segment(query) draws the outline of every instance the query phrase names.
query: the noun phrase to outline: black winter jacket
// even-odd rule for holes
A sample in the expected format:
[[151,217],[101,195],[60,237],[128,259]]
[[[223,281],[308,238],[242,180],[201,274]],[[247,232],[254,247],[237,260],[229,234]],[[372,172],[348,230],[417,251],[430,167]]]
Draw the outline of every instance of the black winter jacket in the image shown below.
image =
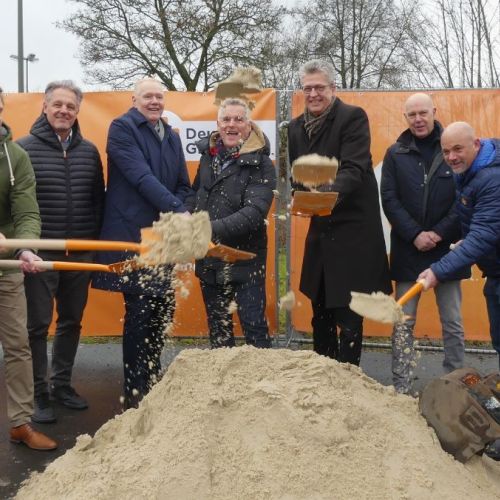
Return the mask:
[[253,129],[250,136],[242,147],[239,157],[233,160],[216,178],[212,168],[212,159],[210,149],[219,133],[215,132],[209,137],[196,144],[201,154],[200,163],[193,185],[196,194],[186,198],[185,204],[190,211],[208,211],[212,226],[212,240],[240,249],[256,253],[256,258],[235,263],[230,265],[218,259],[206,258],[196,262],[196,275],[202,280],[211,284],[223,284],[227,282],[253,284],[264,281],[267,250],[267,230],[265,221],[273,200],[273,191],[276,185],[276,176],[274,166],[269,157],[269,144],[261,130],[253,124]]
[[[422,271],[438,260],[449,251],[450,244],[459,240],[461,236],[460,226],[455,206],[455,187],[452,170],[444,161],[439,143],[442,130],[440,123],[434,122],[437,129],[433,161],[426,175],[425,162],[415,143],[414,137],[409,129],[405,130],[391,147],[387,149],[382,168],[381,193],[382,204],[385,214],[391,225],[390,271],[392,279],[398,281],[414,281]],[[423,252],[418,250],[413,243],[419,232],[432,230],[441,236],[442,240],[434,249]],[[470,270],[464,269],[454,279],[463,279],[470,276]]]
[[29,135],[17,140],[18,144],[28,152],[35,172],[37,196],[42,223],[41,238],[51,238],[66,239],[70,238],[87,239],[96,239],[99,235],[103,208],[104,192],[103,170],[98,150],[92,143],[82,137],[77,120],[73,126],[71,142],[65,152],[56,134],[47,120],[46,116],[43,112],[32,126]]

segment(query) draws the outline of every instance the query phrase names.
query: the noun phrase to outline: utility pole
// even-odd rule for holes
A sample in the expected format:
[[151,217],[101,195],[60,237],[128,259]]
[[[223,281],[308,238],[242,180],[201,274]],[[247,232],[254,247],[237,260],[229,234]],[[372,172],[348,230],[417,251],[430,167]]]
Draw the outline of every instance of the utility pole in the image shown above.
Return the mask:
[[23,35],[23,0],[18,0],[18,53],[17,57],[18,65],[18,92],[24,92],[24,58]]

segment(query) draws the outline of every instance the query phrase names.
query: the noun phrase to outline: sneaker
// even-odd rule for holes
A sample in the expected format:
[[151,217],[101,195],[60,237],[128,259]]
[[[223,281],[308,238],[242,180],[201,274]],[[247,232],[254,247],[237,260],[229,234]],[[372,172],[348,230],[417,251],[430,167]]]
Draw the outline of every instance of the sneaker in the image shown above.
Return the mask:
[[86,400],[77,393],[74,388],[68,385],[69,386],[60,386],[56,387],[52,386],[51,393],[52,399],[56,401],[60,404],[69,408],[73,409],[82,410],[88,408],[88,404]]
[[48,393],[45,393],[35,397],[34,402],[34,412],[30,419],[34,422],[45,424],[50,423],[54,423],[57,419],[54,410],[51,405],[49,399]]

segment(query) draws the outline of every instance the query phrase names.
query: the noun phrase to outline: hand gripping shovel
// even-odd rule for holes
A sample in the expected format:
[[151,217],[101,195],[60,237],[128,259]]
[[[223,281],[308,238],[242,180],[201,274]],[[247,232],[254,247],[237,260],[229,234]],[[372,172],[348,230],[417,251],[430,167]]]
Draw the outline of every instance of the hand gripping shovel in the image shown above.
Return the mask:
[[355,292],[351,292],[351,297],[350,308],[358,314],[372,320],[384,323],[402,323],[406,320],[403,311],[402,306],[423,290],[424,282],[420,281],[414,284],[397,302],[393,297],[386,295],[381,292],[374,292],[370,294]]

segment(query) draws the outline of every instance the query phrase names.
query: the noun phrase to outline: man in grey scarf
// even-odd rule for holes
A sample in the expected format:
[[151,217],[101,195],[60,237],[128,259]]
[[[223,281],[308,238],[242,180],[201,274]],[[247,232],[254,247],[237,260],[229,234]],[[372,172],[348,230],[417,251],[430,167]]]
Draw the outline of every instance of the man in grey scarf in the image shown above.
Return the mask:
[[[359,107],[346,104],[336,96],[334,69],[330,63],[318,60],[312,60],[303,65],[300,71],[300,77],[305,103],[305,112],[291,121],[288,130],[289,156],[291,163],[300,156],[315,153],[339,160],[340,164],[335,183],[317,187],[318,191],[333,191],[339,193],[337,204],[330,215],[312,217],[306,241],[300,286],[300,290],[311,300],[313,312],[312,320],[314,349],[317,353],[342,361],[358,365],[360,361],[363,325],[362,317],[350,310],[349,305],[352,290],[367,293],[375,291],[391,292],[386,252],[382,229],[377,184],[373,170],[370,151],[370,134],[367,114]],[[303,185],[293,185],[294,189],[307,190]]]

